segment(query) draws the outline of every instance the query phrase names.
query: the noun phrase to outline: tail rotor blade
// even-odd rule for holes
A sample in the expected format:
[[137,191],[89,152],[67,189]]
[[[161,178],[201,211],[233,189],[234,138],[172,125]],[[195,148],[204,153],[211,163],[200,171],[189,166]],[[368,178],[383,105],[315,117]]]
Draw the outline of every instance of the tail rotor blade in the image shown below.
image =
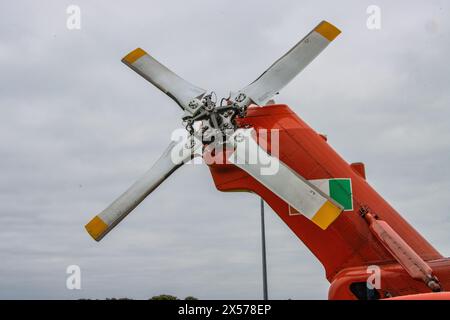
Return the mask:
[[266,104],[271,98],[285,86],[325,49],[331,41],[332,41],[340,34],[340,30],[326,21],[322,21],[319,25],[314,28],[311,32],[271,66],[259,77],[251,84],[236,93],[232,94],[232,98],[241,103],[246,98],[248,103],[252,102],[262,106]]
[[[288,204],[299,212],[307,217],[322,229],[326,229],[340,214],[344,208],[304,178],[299,175],[277,158],[270,155],[258,145],[258,144],[252,137],[252,129],[238,129],[235,134],[235,151],[228,158],[229,161],[246,172]],[[269,163],[271,168],[267,168]]]
[[128,66],[169,96],[171,98],[184,110],[194,113],[196,109],[189,106],[190,102],[194,99],[199,99],[207,92],[204,89],[197,87],[178,76],[147,53],[142,48],[137,48],[131,52],[122,59],[122,62]]
[[137,181],[125,192],[120,196],[109,206],[99,214],[92,219],[85,227],[88,232],[96,241],[100,240],[150,194],[154,190],[176,170],[193,157],[191,152],[200,147],[201,143],[197,141],[193,148],[188,149],[183,141],[181,142],[172,142],[153,166]]

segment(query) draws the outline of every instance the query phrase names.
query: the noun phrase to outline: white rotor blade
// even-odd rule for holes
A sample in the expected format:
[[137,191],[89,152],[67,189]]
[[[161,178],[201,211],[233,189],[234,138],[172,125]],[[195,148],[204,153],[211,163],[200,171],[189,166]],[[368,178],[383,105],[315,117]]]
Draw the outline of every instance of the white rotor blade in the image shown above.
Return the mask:
[[270,155],[258,145],[258,144],[252,137],[252,133],[253,129],[238,129],[234,135],[235,151],[229,156],[228,160],[246,172],[296,210],[307,217],[322,229],[326,229],[339,215],[343,211],[343,207],[308,181],[295,172],[277,158]]
[[259,77],[249,85],[236,93],[231,94],[233,99],[242,93],[246,95],[243,99],[249,99],[254,103],[263,106],[298,74],[327,47],[329,43],[335,39],[340,34],[340,30],[326,21],[323,21],[304,38],[299,42],[289,51],[271,66]]
[[173,99],[183,110],[187,110],[193,113],[195,108],[189,107],[189,102],[196,98],[200,99],[207,91],[193,85],[180,77],[159,62],[143,50],[141,48],[137,48],[122,59],[123,64],[124,63],[139,74]]
[[191,143],[186,139],[177,142],[173,141],[153,166],[137,181],[124,193],[120,196],[109,206],[99,214],[92,219],[85,227],[89,234],[97,241],[101,240],[105,235],[138,205],[154,190],[177,169],[192,158],[193,152],[202,147],[201,141],[195,140],[195,145],[191,148],[185,143]]

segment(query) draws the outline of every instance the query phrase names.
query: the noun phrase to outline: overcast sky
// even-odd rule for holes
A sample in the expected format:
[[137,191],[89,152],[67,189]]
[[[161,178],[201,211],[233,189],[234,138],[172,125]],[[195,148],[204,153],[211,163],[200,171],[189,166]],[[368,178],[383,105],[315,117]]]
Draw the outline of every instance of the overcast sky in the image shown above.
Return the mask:
[[[322,20],[328,20],[342,30],[342,34],[309,66],[277,96],[277,101],[286,103],[316,130],[327,134],[331,145],[349,162],[365,162],[369,182],[444,255],[449,256],[450,192],[450,89],[450,4],[445,1],[339,1],[339,6],[331,1],[170,1],[74,1],[1,1],[0,10],[0,298],[55,299],[126,297],[144,299],[164,292],[183,298],[189,294],[204,299],[258,299],[262,297],[260,243],[259,198],[243,193],[221,193],[216,190],[206,166],[190,165],[179,170],[149,197],[100,243],[93,241],[83,226],[151,166],[168,144],[172,130],[180,125],[180,110],[174,102],[120,62],[121,57],[140,46],[189,81],[223,96],[248,84]],[[266,213],[269,293],[271,298],[326,299],[329,286],[322,266],[273,211],[268,209]],[[73,264],[80,265],[82,273],[82,290],[66,290],[66,267]],[[66,7],[76,3],[81,9],[81,30],[68,30]],[[373,3],[381,8],[381,30],[368,30],[366,8]]]

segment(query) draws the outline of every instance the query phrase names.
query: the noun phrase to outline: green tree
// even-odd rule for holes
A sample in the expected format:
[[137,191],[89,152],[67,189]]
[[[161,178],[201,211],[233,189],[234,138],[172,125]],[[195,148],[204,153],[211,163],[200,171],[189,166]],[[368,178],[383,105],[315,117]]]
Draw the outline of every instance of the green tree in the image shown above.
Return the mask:
[[177,300],[179,299],[175,296],[170,295],[166,294],[162,294],[160,295],[151,297],[149,300]]

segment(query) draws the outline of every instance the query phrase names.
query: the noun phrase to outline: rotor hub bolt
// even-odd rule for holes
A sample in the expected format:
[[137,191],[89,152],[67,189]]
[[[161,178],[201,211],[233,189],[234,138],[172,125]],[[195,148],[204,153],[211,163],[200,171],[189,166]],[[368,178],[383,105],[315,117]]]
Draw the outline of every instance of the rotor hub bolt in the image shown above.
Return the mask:
[[242,142],[244,140],[244,136],[240,133],[238,134],[234,137],[234,138],[236,142]]
[[193,109],[196,109],[198,106],[198,102],[194,100],[193,100],[189,102],[189,107]]
[[246,99],[246,95],[243,93],[238,93],[240,94],[236,97],[236,101],[238,102],[242,102]]

